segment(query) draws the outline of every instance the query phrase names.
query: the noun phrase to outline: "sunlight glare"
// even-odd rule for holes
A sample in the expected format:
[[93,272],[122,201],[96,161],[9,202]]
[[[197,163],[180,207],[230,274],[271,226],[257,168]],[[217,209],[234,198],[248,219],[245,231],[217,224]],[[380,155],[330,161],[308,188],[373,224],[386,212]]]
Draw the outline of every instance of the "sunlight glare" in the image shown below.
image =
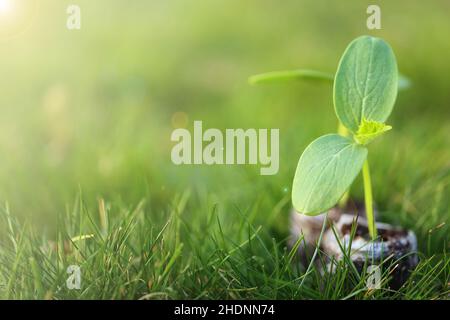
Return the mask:
[[12,7],[12,5],[11,0],[0,0],[0,14],[4,14],[10,12]]

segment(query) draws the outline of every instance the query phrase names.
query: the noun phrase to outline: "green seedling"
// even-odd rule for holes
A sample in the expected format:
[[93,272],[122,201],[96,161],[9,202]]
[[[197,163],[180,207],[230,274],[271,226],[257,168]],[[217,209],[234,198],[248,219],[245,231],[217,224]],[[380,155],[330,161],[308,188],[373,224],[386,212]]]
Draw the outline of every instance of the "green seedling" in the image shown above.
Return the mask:
[[393,52],[389,45],[381,39],[368,36],[363,36],[352,41],[345,51],[340,61],[334,80],[333,96],[335,113],[341,124],[349,132],[346,136],[335,134],[327,134],[313,141],[304,151],[300,158],[293,181],[292,200],[294,207],[298,212],[309,215],[317,215],[325,212],[336,204],[350,187],[361,170],[363,174],[365,202],[369,231],[372,239],[376,239],[377,235],[373,213],[372,190],[369,166],[367,145],[372,141],[392,128],[385,123],[392,110],[396,99],[398,88],[398,73],[396,60]]
[[[250,84],[255,85],[279,83],[298,81],[304,81],[328,83],[328,84],[333,85],[335,76],[331,73],[310,69],[297,69],[293,70],[274,71],[255,75],[248,78]],[[398,91],[403,91],[411,87],[411,81],[406,76],[399,74],[398,77]],[[349,130],[340,122],[338,122],[337,133],[343,136],[349,136]],[[348,192],[346,192],[339,202],[339,207],[345,207],[349,196]]]

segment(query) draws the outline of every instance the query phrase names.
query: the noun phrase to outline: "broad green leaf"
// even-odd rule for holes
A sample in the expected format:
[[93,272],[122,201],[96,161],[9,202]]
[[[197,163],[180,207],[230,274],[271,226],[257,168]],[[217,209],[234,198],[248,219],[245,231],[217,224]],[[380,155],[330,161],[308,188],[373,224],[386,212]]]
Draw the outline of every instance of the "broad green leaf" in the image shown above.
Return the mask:
[[311,215],[316,215],[325,211],[334,206],[348,189],[360,171],[367,156],[367,149],[363,146],[357,144],[348,138],[335,134],[330,134],[321,137],[313,141],[304,151],[299,161],[293,182],[292,193],[292,200],[294,208],[301,213]]
[[339,64],[334,83],[334,105],[337,116],[344,126],[346,126],[351,132],[356,132],[363,118],[380,122],[384,122],[390,114],[394,105],[396,99],[398,87],[398,73],[396,61],[393,51],[386,42],[381,39],[368,36],[362,36],[351,42],[344,53]]
[[249,77],[249,84],[257,84],[277,82],[283,81],[298,80],[310,80],[332,82],[335,75],[319,71],[306,69],[296,69],[298,70],[276,71],[256,75]]
[[355,141],[360,144],[365,145],[372,141],[377,137],[392,129],[392,127],[383,123],[375,121],[369,120],[363,118],[363,119],[354,137]]
[[[294,70],[275,71],[254,75],[248,78],[249,84],[256,85],[268,83],[273,83],[295,81],[305,80],[329,82],[332,85],[334,82],[335,75],[321,71],[309,69],[298,69]],[[411,87],[411,83],[410,79],[403,75],[399,73],[398,80],[398,90],[403,91],[408,89]]]

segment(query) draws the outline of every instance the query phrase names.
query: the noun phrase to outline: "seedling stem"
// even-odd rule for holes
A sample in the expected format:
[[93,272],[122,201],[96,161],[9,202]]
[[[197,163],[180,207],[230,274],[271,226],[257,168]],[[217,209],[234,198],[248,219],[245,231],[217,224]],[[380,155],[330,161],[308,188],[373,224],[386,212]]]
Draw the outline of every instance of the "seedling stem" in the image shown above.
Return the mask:
[[[349,136],[349,132],[347,128],[339,121],[338,123],[338,127],[337,131],[339,135],[346,137]],[[347,202],[349,198],[349,190],[347,190],[339,201],[338,206],[343,209],[346,207]]]
[[364,186],[365,206],[369,232],[374,241],[377,237],[377,230],[375,226],[375,222],[373,210],[373,202],[372,189],[370,173],[369,164],[368,160],[366,159],[363,166],[363,178]]

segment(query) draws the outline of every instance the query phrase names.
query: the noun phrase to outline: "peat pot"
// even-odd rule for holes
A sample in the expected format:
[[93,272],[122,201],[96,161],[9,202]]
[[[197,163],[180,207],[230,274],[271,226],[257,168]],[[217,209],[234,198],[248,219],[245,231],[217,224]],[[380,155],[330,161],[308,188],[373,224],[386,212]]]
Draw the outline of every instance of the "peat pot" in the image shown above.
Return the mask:
[[[378,239],[372,242],[368,229],[367,221],[363,215],[358,217],[354,214],[344,213],[340,209],[334,208],[328,212],[328,222],[320,246],[321,250],[327,255],[328,261],[327,269],[333,271],[335,262],[344,259],[341,246],[348,252],[351,244],[350,257],[356,268],[361,273],[365,265],[383,265],[382,269],[389,267],[391,278],[389,286],[393,288],[399,288],[407,279],[410,273],[418,264],[417,247],[417,240],[413,231],[407,230],[384,223],[377,223]],[[303,235],[304,239],[300,244],[298,251],[303,263],[309,263],[308,259],[312,254],[318,241],[326,214],[315,216],[308,216],[300,214],[292,209],[291,216],[291,245],[296,242],[299,237]],[[352,229],[354,233],[353,241],[350,241]],[[331,227],[331,223],[334,228],[334,233]]]

